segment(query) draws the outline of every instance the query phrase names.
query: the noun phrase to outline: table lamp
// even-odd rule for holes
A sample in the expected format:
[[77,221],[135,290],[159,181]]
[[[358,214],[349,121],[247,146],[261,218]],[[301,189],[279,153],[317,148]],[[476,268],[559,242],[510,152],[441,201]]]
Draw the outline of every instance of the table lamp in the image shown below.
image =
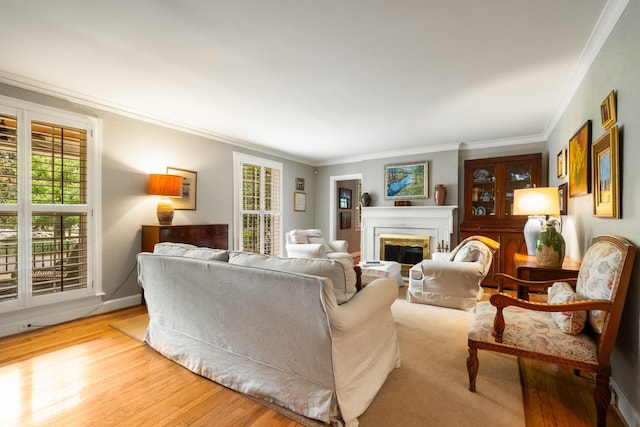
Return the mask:
[[157,205],[157,217],[160,225],[171,225],[173,220],[174,212],[173,202],[171,201],[171,197],[178,197],[182,195],[182,177],[177,175],[161,174],[149,174],[148,190],[148,194],[153,195],[162,196]]
[[563,237],[555,228],[552,221],[547,224],[547,215],[559,217],[559,195],[557,187],[536,187],[532,188],[517,189],[514,192],[514,215],[528,215],[528,220],[524,228],[524,234],[528,255],[535,255],[540,266],[552,266],[561,265],[564,258],[564,250],[565,246]]

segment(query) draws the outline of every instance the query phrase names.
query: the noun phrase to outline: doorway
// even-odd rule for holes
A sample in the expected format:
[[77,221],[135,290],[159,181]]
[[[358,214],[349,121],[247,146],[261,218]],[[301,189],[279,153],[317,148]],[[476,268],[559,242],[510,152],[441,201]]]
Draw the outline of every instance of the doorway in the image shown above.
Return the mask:
[[330,196],[330,233],[333,239],[340,240],[346,240],[348,243],[349,252],[359,258],[361,243],[361,206],[360,201],[362,189],[362,179],[361,174],[355,174],[353,175],[347,175],[331,177]]

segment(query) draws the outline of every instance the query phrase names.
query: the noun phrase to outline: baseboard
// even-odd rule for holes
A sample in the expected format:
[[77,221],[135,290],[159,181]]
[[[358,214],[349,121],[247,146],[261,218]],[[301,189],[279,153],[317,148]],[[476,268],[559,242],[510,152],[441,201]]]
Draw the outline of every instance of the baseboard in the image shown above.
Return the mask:
[[11,314],[7,313],[3,315],[4,319],[0,324],[0,337],[12,335],[62,323],[86,317],[113,311],[141,304],[141,294],[136,294],[131,296],[102,302],[101,297],[96,296],[76,301],[70,301],[63,303],[49,306],[35,307]]
[[633,406],[626,396],[622,391],[615,381],[611,380],[611,386],[614,393],[614,400],[618,410],[626,424],[631,427],[640,427],[640,415],[637,410]]

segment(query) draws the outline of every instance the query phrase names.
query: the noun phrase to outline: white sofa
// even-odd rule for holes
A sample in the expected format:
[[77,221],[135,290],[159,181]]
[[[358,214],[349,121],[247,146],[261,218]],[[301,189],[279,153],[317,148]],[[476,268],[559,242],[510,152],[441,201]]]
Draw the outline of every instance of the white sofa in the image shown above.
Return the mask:
[[188,245],[163,243],[156,245],[155,253],[138,253],[138,280],[144,290],[150,321],[145,340],[154,349],[194,372],[240,392],[275,403],[307,417],[335,425],[358,426],[357,417],[365,411],[392,370],[401,364],[395,327],[390,307],[397,296],[397,283],[387,279],[378,279],[359,292],[353,293],[355,273],[339,261],[323,259],[291,259],[270,257],[254,254],[192,247]]
[[407,300],[410,302],[427,304],[473,311],[477,303],[483,296],[482,282],[490,270],[494,253],[500,246],[498,242],[484,236],[472,236],[465,239],[453,250],[448,259],[443,260],[442,258],[425,260],[413,266],[409,272],[409,287],[407,291]]
[[341,259],[349,259],[353,264],[353,258],[348,252],[348,242],[344,240],[326,240],[321,230],[317,229],[297,230],[288,231],[285,235],[287,256],[297,258],[318,258]]

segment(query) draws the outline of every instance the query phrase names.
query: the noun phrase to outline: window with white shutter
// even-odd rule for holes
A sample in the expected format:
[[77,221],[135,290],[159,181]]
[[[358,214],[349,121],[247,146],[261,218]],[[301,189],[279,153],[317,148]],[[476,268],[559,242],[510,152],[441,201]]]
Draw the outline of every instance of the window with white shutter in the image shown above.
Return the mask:
[[95,293],[91,274],[93,217],[89,191],[91,187],[90,159],[93,125],[90,119],[62,113],[43,107],[34,111],[20,103],[16,106],[0,103],[0,310],[9,306],[20,307],[88,296]]
[[236,218],[238,225],[236,233],[239,238],[236,246],[240,250],[277,256],[281,254],[281,188],[282,164],[264,159],[235,153],[236,179]]

